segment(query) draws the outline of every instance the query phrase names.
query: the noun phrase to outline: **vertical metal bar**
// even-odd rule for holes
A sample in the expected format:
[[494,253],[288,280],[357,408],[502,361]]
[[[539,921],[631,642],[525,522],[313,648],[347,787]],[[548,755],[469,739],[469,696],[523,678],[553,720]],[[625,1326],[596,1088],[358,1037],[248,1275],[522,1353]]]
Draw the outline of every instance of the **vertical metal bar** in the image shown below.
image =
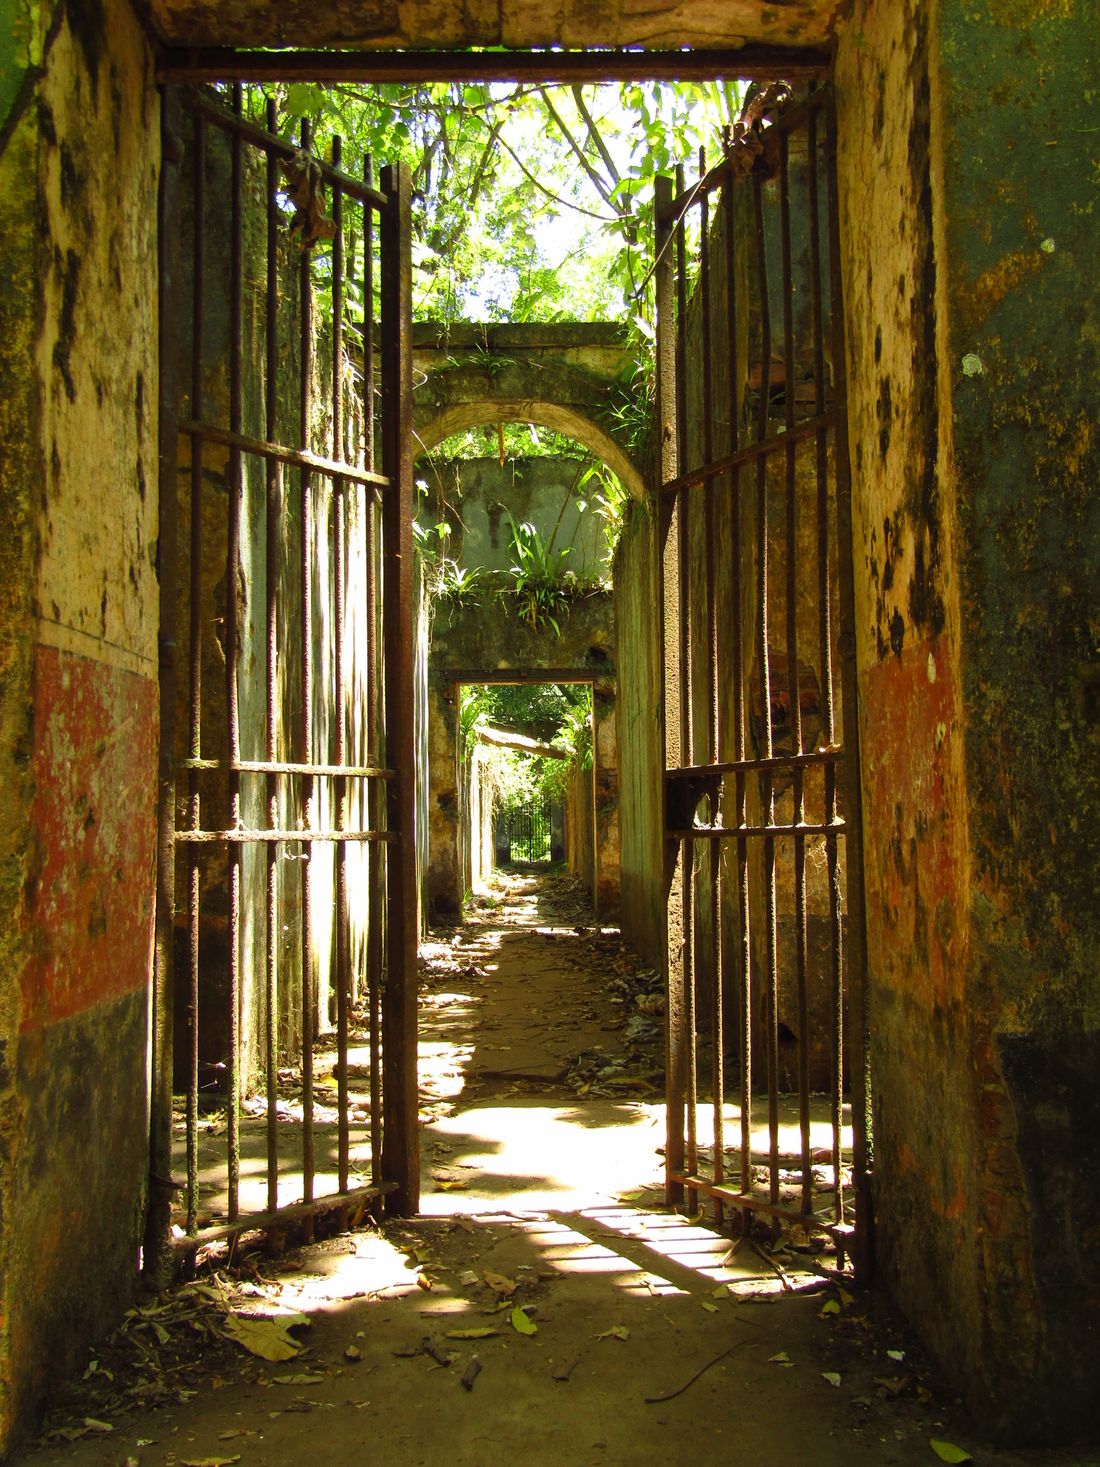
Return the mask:
[[383,220],[383,464],[390,482],[384,497],[385,675],[387,763],[394,773],[388,784],[389,828],[397,835],[388,852],[388,971],[383,997],[383,1166],[386,1177],[397,1185],[387,1200],[387,1210],[407,1215],[416,1212],[419,1204],[419,1158],[417,1112],[417,965],[415,807],[414,667],[411,406],[412,402],[410,173],[405,164],[385,168],[381,182],[387,198]]
[[[666,1197],[671,1206],[683,1201],[683,1185],[672,1179],[683,1171],[684,1157],[686,1046],[685,1042],[682,970],[683,910],[677,910],[672,894],[676,866],[685,860],[683,843],[671,844],[668,839],[667,800],[661,792],[662,847],[671,877],[664,905],[664,940],[661,956],[666,997]],[[682,418],[679,337],[676,321],[676,285],[668,214],[673,196],[673,182],[663,175],[655,179],[655,257],[657,410],[660,433],[660,483],[670,482],[679,475]],[[666,769],[682,763],[681,718],[670,710],[683,669],[673,664],[680,645],[679,626],[678,561],[675,554],[676,524],[684,506],[658,495],[658,528],[654,548],[660,597],[658,629],[664,695],[661,700],[663,762]]]
[[870,1180],[871,1148],[870,1125],[870,1069],[861,763],[857,680],[852,491],[848,442],[843,287],[839,240],[839,212],[836,170],[837,128],[834,92],[827,95],[827,161],[833,378],[836,421],[834,452],[837,503],[836,514],[842,636],[840,641],[844,742],[844,799],[847,914],[848,1055],[853,1135],[853,1175],[856,1215],[856,1250],[854,1260],[857,1277],[867,1278],[873,1266],[873,1222]]
[[[278,846],[273,841],[266,844],[265,1051],[267,1209],[274,1212],[278,1206],[278,1052],[277,1035],[279,994],[278,971]],[[278,579],[283,479],[283,465],[268,459],[266,479],[265,598],[266,655],[266,756],[273,764],[278,758],[279,695],[278,690]],[[266,162],[267,227],[265,313],[265,431],[268,442],[277,442],[279,351],[278,312],[279,290],[278,252],[280,216],[276,196],[279,185],[279,163],[274,151],[268,151]],[[264,779],[269,828],[279,829],[278,777],[269,773]],[[272,97],[266,105],[267,130],[274,134],[277,129],[277,104]]]
[[176,735],[179,464],[177,348],[179,273],[179,201],[181,152],[179,95],[170,87],[162,92],[161,133],[161,167],[158,198],[158,433],[159,692],[158,829],[150,1106],[149,1195],[144,1232],[143,1273],[152,1287],[167,1285],[170,1266],[169,1238],[173,1192],[172,1176],[173,1054],[175,891],[175,739]]
[[[347,872],[347,844],[341,841],[337,846],[336,956],[338,1083],[338,1171],[340,1192],[348,1190],[349,1164],[348,1097],[348,1009],[350,981]],[[335,687],[335,761],[338,766],[347,763],[346,736],[345,604],[346,548],[345,480],[336,477],[333,482],[334,583]],[[339,462],[343,455],[343,349],[344,231],[342,190],[333,187],[332,214],[334,225],[332,276],[333,363],[332,368],[332,458]],[[347,829],[347,780],[338,776],[334,782],[337,829]],[[333,167],[342,168],[342,141],[337,135],[332,144]]]
[[[781,253],[784,347],[784,422],[788,437],[785,451],[786,539],[786,646],[788,673],[789,722],[792,754],[802,753],[802,726],[797,625],[798,595],[802,568],[798,560],[797,469],[794,437],[796,378],[794,315],[794,290],[791,230],[790,136],[785,130],[780,137],[779,168]],[[809,1077],[809,1028],[806,960],[806,856],[804,835],[794,834],[795,933],[795,979],[798,1022],[798,1088],[802,1194],[802,1211],[812,1210]],[[797,765],[793,779],[793,816],[796,826],[805,822],[804,777],[802,767]]]
[[[817,557],[818,653],[823,742],[830,747],[835,741],[835,711],[832,636],[832,596],[830,554],[830,482],[827,431],[824,427],[815,434],[815,458]],[[818,115],[816,109],[809,114],[807,134],[807,173],[809,214],[811,318],[813,338],[814,406],[817,417],[824,415],[827,401],[822,292],[822,266],[820,221]],[[842,1031],[842,1014],[838,1019],[837,1008],[841,1000],[835,893],[836,840],[825,838],[830,925],[830,1123],[833,1129],[831,1148],[835,1182],[839,1187],[840,1141],[835,1128],[842,1122],[842,1097],[837,1097],[838,1070],[842,1073],[842,1059],[837,1060]],[[835,811],[835,781],[831,767],[824,770],[823,809]]]
[[[680,689],[680,764],[684,766],[694,764],[693,695],[693,669],[691,657],[689,500],[682,493],[678,498],[676,521],[679,570],[678,582]],[[686,235],[684,217],[682,212],[675,226],[676,352],[676,401],[677,435],[681,471],[689,466],[690,448],[687,426],[687,326],[688,308]],[[678,165],[676,175],[677,196],[684,194],[684,166]],[[691,931],[685,913],[686,933]]]
[[[702,189],[699,196],[700,232],[699,294],[701,308],[702,410],[703,464],[710,466],[714,461],[713,352],[709,198],[706,190]],[[705,568],[705,619],[708,659],[706,688],[708,709],[707,759],[714,762],[718,757],[718,653],[715,597],[714,506],[714,481],[708,477],[698,491],[704,494]],[[700,179],[705,178],[707,169],[705,149],[699,148]]]
[[[752,999],[751,924],[747,838],[738,835],[736,847],[737,873],[738,967],[738,1043],[740,1067],[740,1185],[743,1196],[750,1194],[752,1186]],[[732,471],[732,531],[731,536],[734,707],[734,759],[740,761],[746,757],[746,704],[742,578],[742,478],[739,466]],[[736,186],[732,177],[726,179],[723,196],[726,230],[727,322],[730,356],[730,451],[740,449],[744,383],[740,374],[740,325],[738,307],[738,290]],[[742,769],[735,774],[735,800],[738,826],[747,825],[747,776]],[[751,1212],[745,1209],[741,1219],[742,1231],[748,1233],[752,1224]]]
[[[242,455],[236,448],[230,450],[224,635],[227,714],[229,825],[234,830],[241,826],[240,777],[234,767],[241,759],[238,689],[239,638],[240,516],[243,492]],[[240,963],[243,844],[237,841],[229,843],[228,862],[229,960],[227,1008],[228,1067],[227,1082],[228,1219],[233,1222],[239,1214],[240,1141],[240,1018],[241,996]],[[231,136],[230,374],[229,431],[239,435],[242,427],[242,286],[243,252],[242,138],[235,130]],[[237,83],[233,93],[234,114],[239,117],[242,112],[243,88]]]
[[[201,880],[198,846],[190,847],[188,899],[188,951],[189,967],[187,1108],[186,1113],[187,1187],[186,1200],[187,1232],[196,1230],[198,1209],[199,955]],[[203,516],[203,441],[199,438],[191,438],[189,624],[189,758],[201,759],[203,598],[202,573]],[[192,346],[190,407],[192,419],[201,420],[203,405],[204,312],[205,306],[205,211],[206,123],[196,114],[193,138]],[[201,827],[201,790],[198,770],[188,770],[188,823],[193,830]]]
[[[697,1041],[695,947],[696,929],[695,900],[695,866],[697,854],[693,840],[686,840],[681,847],[681,873],[683,922],[681,974],[683,989],[685,1060],[685,1162],[688,1173],[695,1175],[697,1168]],[[691,624],[690,499],[681,493],[676,516],[678,571],[679,680],[681,725],[680,746],[681,763],[691,764],[695,761],[694,712],[695,687]],[[678,435],[681,467],[691,456],[688,432],[687,373],[687,336],[688,306],[686,228],[683,213],[676,224],[676,362]],[[678,195],[684,192],[685,174],[683,166],[678,164],[676,176]],[[688,1208],[694,1213],[697,1206],[697,1192],[688,1189]]]
[[[815,470],[817,494],[817,546],[820,684],[822,707],[822,740],[829,747],[835,742],[835,730],[830,559],[829,540],[829,508],[830,480],[828,464],[828,429],[820,427],[815,438]],[[818,114],[814,109],[808,119],[808,168],[811,311],[813,337],[814,413],[820,419],[826,411],[826,375],[822,291],[822,263],[820,229]]]
[[[769,834],[762,838],[766,903],[765,922],[767,985],[767,1030],[766,1043],[768,1090],[769,1148],[769,1198],[774,1207],[779,1201],[778,1030],[778,987],[775,836]],[[763,758],[773,759],[768,621],[768,535],[767,458],[762,454],[757,463],[757,577],[759,608],[757,653],[761,680]],[[771,329],[766,240],[761,179],[753,175],[753,192],[761,331],[761,366],[758,414],[758,440],[768,437],[770,397],[771,355]],[[761,774],[764,821],[769,826],[774,823],[775,809],[773,775],[767,768]]]
[[[302,851],[301,902],[302,916],[301,991],[303,1202],[311,1203],[314,1193],[314,1137],[313,1046],[315,1007],[313,975],[312,908],[312,842],[306,841]],[[301,585],[300,614],[301,630],[300,683],[301,699],[299,737],[302,763],[313,762],[312,538],[313,534],[313,481],[310,469],[301,469],[300,540]],[[311,250],[303,252],[299,270],[300,354],[299,365],[300,445],[307,452],[311,447],[313,302],[311,276]],[[315,827],[315,777],[309,774],[301,780],[305,829]],[[300,141],[302,150],[308,152],[311,144],[310,121],[302,119]],[[307,1215],[305,1226],[307,1240],[313,1238],[313,1216]]]
[[[710,989],[712,1152],[712,1181],[720,1183],[724,1175],[724,1087],[722,1022],[721,945],[719,891],[720,848],[717,841],[709,841],[705,849],[708,868],[708,910],[711,938],[709,969]],[[707,478],[697,492],[704,494],[704,624],[706,631],[707,663],[706,689],[707,701],[706,757],[710,763],[719,759],[718,640],[715,563],[716,557],[714,499],[716,488],[714,479]],[[714,389],[709,194],[702,188],[699,201],[700,227],[699,297],[701,309],[703,462],[707,465],[714,463]],[[700,147],[698,162],[700,179],[707,177],[706,151]],[[713,1204],[714,1219],[720,1222],[723,1215],[722,1203],[716,1199]],[[717,819],[718,789],[712,797],[711,820]]]
[[[370,1067],[370,1145],[372,1182],[381,1182],[382,1110],[381,1039],[381,1008],[385,887],[384,851],[381,842],[375,840],[367,845],[368,891],[367,972]],[[369,489],[366,504],[367,690],[367,763],[381,765],[379,636],[380,603],[378,569],[379,505],[377,491]],[[363,328],[366,468],[373,470],[376,462],[375,435],[374,292],[376,236],[373,205],[364,202],[364,287]],[[385,792],[379,779],[367,783],[368,821],[371,829],[382,830],[385,820]],[[363,174],[368,187],[373,185],[372,157],[366,155]]]

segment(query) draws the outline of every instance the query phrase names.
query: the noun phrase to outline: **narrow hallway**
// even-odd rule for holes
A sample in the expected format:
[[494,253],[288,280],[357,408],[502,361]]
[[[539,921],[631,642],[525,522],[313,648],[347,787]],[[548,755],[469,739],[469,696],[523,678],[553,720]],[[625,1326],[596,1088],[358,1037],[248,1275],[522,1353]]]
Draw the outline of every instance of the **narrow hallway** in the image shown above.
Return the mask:
[[[346,1232],[271,1257],[242,1245],[233,1263],[212,1256],[189,1284],[136,1308],[49,1414],[44,1446],[16,1460],[47,1464],[241,1464],[338,1463],[358,1454],[410,1464],[655,1464],[711,1456],[772,1464],[925,1463],[935,1459],[929,1440],[966,1441],[967,1429],[910,1340],[821,1273],[821,1248],[796,1239],[777,1252],[663,1208],[661,1190],[660,1020],[650,975],[621,947],[616,929],[596,926],[568,880],[502,871],[462,926],[433,933],[422,956],[421,1109],[424,1192],[420,1217]],[[981,1462],[1069,1461],[1046,1453],[1025,1458],[985,1450]]]

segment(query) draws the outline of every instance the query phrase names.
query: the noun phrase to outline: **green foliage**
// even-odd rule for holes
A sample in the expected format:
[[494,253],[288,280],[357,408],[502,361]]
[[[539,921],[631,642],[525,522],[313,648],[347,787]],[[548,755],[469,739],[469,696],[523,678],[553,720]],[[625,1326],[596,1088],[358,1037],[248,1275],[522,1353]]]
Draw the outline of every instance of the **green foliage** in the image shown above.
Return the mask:
[[626,513],[630,500],[629,494],[616,475],[600,461],[594,461],[582,471],[577,483],[577,493],[583,496],[590,485],[594,486],[590,499],[582,498],[581,507],[583,512],[590,502],[595,513],[603,519],[606,525],[609,556],[613,554],[624,527]]
[[460,695],[459,717],[464,746],[469,753],[479,723],[509,728],[570,751],[570,761],[539,757],[493,746],[482,746],[481,759],[493,783],[496,808],[507,811],[529,803],[547,800],[554,804],[562,801],[571,769],[577,765],[586,771],[592,767],[591,721],[592,713],[592,690],[589,684],[463,686]]
[[483,590],[484,573],[478,568],[465,568],[444,553],[452,529],[446,521],[440,521],[430,527],[413,520],[414,547],[419,555],[422,574],[430,597],[457,605],[469,605],[478,601]]
[[[361,174],[365,154],[385,163],[405,161],[412,172],[414,308],[417,318],[531,321],[614,319],[632,322],[642,339],[652,339],[653,180],[706,147],[712,161],[720,152],[722,128],[736,120],[742,96],[734,82],[579,86],[438,83],[377,85],[291,83],[273,88],[280,133],[297,141],[308,120],[315,152],[327,157],[336,134],[344,140],[344,171]],[[246,114],[263,122],[267,95],[255,86],[244,89]]]
[[571,550],[569,546],[556,551],[545,543],[537,528],[530,522],[517,523],[508,511],[509,530],[515,562],[509,569],[514,581],[512,594],[522,619],[534,630],[542,626],[550,626],[560,637],[560,625],[558,620],[568,605],[570,594],[562,578],[567,574],[564,563]]

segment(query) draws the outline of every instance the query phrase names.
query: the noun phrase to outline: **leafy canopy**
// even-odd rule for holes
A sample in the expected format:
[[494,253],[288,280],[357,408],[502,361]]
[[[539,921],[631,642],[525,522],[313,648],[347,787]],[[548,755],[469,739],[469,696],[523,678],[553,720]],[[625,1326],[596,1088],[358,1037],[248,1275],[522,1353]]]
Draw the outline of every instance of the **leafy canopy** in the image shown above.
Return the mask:
[[[653,185],[656,175],[673,173],[678,163],[695,164],[700,147],[716,158],[723,129],[734,122],[741,107],[741,84],[726,82],[566,86],[441,83],[416,85],[288,84],[274,90],[281,134],[296,138],[303,119],[310,119],[316,151],[328,154],[333,136],[343,136],[347,165],[368,153],[379,162],[406,161],[412,172],[414,199],[414,313],[418,319],[503,321],[612,320],[632,323],[648,337],[652,330]],[[262,121],[266,93],[250,87],[245,105],[252,116]]]

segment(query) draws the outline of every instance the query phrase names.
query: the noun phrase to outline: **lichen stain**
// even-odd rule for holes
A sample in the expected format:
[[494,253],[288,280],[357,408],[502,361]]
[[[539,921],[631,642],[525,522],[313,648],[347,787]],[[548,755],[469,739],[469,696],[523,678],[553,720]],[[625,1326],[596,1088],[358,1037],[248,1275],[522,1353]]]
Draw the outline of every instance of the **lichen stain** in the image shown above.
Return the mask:
[[1076,0],[988,0],[989,17],[993,24],[1011,29],[1018,29],[1025,32],[1038,21],[1069,20],[1075,18]]
[[1006,255],[993,266],[982,272],[974,282],[972,290],[959,293],[959,328],[964,331],[976,329],[989,311],[1012,293],[1020,290],[1044,265],[1044,256],[1036,249],[1013,251]]

